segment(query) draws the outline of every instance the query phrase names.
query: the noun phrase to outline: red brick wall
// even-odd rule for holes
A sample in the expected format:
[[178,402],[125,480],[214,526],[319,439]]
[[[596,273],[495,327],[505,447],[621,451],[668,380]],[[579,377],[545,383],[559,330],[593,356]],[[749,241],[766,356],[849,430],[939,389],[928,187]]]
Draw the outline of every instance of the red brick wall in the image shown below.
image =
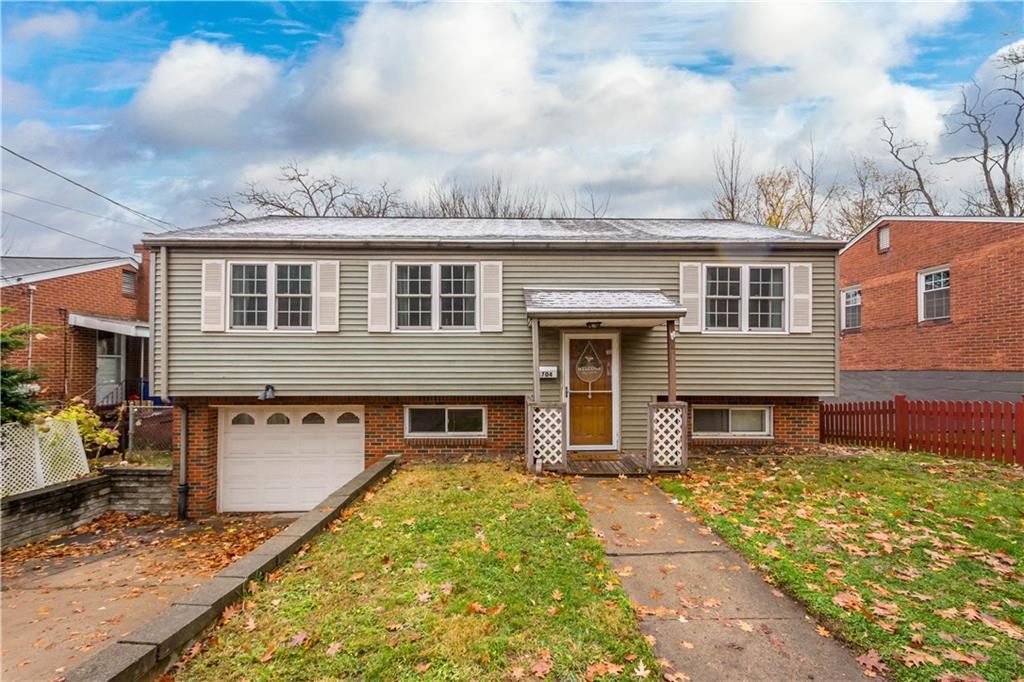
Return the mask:
[[[840,287],[860,286],[862,294],[862,326],[859,331],[843,332],[841,344],[841,368],[845,370],[915,370],[1024,371],[1024,291],[1022,269],[1024,261],[1024,224],[974,222],[902,221],[890,222],[890,249],[884,254],[878,253],[876,229],[840,256]],[[951,320],[918,323],[917,271],[949,263],[951,280]]]
[[[339,404],[360,404],[365,406],[366,464],[371,464],[390,454],[413,456],[459,455],[521,456],[524,450],[525,434],[523,397],[453,397],[449,398],[361,397],[344,398],[332,397],[313,398],[283,398],[275,400],[272,404],[290,405]],[[218,411],[213,405],[242,404],[268,406],[248,398],[184,398],[176,400],[176,405],[187,407],[189,442],[186,456],[190,489],[188,507],[190,515],[204,515],[216,512]],[[487,439],[404,439],[404,405],[461,404],[487,405]],[[174,486],[178,485],[179,467],[180,409],[175,409],[174,434]]]
[[700,438],[691,440],[692,447],[698,450],[703,446],[770,444],[806,447],[819,444],[819,400],[814,397],[760,397],[689,396],[681,398],[691,406],[688,423],[691,436],[693,422],[692,405],[773,405],[773,438],[739,439],[722,439]]
[[[132,267],[116,266],[100,270],[36,282],[33,304],[33,324],[47,328],[43,333],[45,338],[33,337],[32,366],[42,371],[43,397],[49,400],[62,400],[91,391],[95,383],[96,360],[95,353],[95,331],[66,327],[67,313],[72,312],[127,319],[137,319],[137,297],[124,296],[121,287],[121,271]],[[28,323],[29,283],[2,288],[0,292],[0,305],[13,309],[2,317],[4,324]],[[12,352],[10,361],[17,366],[28,367],[28,349]],[[137,287],[136,294],[141,296],[144,292]]]

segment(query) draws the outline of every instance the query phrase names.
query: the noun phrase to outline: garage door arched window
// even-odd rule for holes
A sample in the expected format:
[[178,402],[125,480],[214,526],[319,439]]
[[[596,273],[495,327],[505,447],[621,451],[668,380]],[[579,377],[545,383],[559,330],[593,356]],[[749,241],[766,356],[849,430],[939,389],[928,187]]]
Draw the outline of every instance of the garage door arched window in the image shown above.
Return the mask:
[[285,425],[290,423],[288,416],[282,413],[274,413],[267,418],[267,425]]
[[312,412],[305,415],[302,419],[302,424],[306,425],[315,424],[325,424],[325,420],[323,416],[316,412]]
[[337,418],[336,423],[339,424],[360,424],[360,419],[356,414],[352,412],[344,412]]
[[255,425],[255,419],[250,414],[244,413],[239,413],[232,418],[231,423],[233,425]]

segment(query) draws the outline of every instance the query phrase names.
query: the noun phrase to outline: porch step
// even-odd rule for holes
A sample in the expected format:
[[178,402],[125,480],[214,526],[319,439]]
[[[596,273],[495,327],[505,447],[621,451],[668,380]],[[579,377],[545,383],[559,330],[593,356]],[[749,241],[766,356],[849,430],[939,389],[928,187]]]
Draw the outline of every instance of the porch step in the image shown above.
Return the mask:
[[642,460],[628,453],[620,453],[615,460],[579,460],[576,455],[570,455],[566,472],[571,475],[594,477],[641,476],[648,475]]
[[614,451],[598,452],[574,452],[569,454],[569,461],[589,462],[596,461],[617,461],[621,458],[622,453]]

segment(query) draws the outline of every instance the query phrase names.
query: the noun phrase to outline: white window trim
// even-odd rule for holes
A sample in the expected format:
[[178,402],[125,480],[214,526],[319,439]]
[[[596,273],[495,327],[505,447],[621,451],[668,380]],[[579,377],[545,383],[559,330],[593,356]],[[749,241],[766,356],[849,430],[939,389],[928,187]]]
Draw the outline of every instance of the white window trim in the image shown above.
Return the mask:
[[[391,290],[390,297],[392,333],[407,334],[480,334],[480,269],[480,261],[445,261],[394,261],[391,265]],[[474,327],[440,327],[441,308],[440,277],[441,267],[447,265],[473,265],[475,276],[474,317]],[[398,290],[397,271],[399,266],[431,266],[431,327],[399,327],[398,322]]]
[[[700,289],[701,303],[701,333],[708,335],[744,335],[748,334],[765,335],[790,335],[789,311],[791,296],[790,291],[791,269],[789,263],[730,263],[704,262],[702,266]],[[749,324],[749,268],[771,268],[782,269],[784,273],[783,318],[783,329],[750,329]],[[712,329],[707,327],[707,298],[706,294],[708,271],[710,267],[740,268],[740,329]]]
[[[840,293],[840,305],[841,329],[845,330],[852,329],[859,329],[863,323],[863,295],[859,285],[842,289]],[[849,327],[847,324],[846,313],[846,294],[855,291],[861,293],[861,325],[854,327]]]
[[[918,271],[917,276],[917,312],[918,322],[951,319],[952,307],[950,304],[950,315],[944,317],[932,318],[928,318],[924,317],[924,288],[925,276],[934,273],[951,270],[949,264],[945,264],[939,266],[933,267]],[[951,298],[951,284],[947,289],[950,293]]]
[[715,409],[720,410],[724,409],[730,411],[730,425],[731,423],[731,409],[746,409],[750,410],[757,409],[764,410],[766,414],[765,419],[767,431],[761,432],[697,432],[695,414],[693,419],[694,429],[692,435],[695,439],[701,438],[716,439],[733,439],[737,440],[752,439],[773,439],[774,427],[773,405],[755,405],[733,404],[727,405],[705,404],[700,405],[696,404],[692,406],[694,412],[700,409]]
[[[266,260],[228,260],[225,265],[225,313],[226,319],[225,332],[235,334],[263,334],[267,333],[291,335],[315,335],[318,324],[317,307],[316,303],[319,293],[316,261]],[[291,327],[276,327],[276,269],[277,265],[311,265],[312,280],[311,285],[312,305],[311,326],[299,328]],[[234,265],[267,265],[267,325],[263,327],[236,327],[232,326],[232,269]]]
[[[486,405],[440,404],[416,404],[404,406],[404,438],[409,439],[458,439],[475,438],[482,439],[487,438],[488,426],[488,417]],[[447,428],[447,410],[452,409],[479,409],[482,413],[482,432],[447,432],[442,433],[428,432],[414,432],[410,430],[411,418],[409,412],[414,409],[445,409],[445,423]]]

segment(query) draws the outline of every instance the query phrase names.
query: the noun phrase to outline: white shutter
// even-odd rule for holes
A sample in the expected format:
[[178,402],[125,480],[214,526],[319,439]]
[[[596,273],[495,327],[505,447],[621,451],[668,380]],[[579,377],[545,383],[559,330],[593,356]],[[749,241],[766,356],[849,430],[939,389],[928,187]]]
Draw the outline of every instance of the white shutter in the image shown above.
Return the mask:
[[367,274],[368,312],[368,332],[391,332],[391,319],[390,315],[391,297],[391,261],[369,261]]
[[792,263],[790,267],[790,333],[812,333],[812,304],[813,292],[812,265],[808,263]]
[[701,286],[702,274],[702,264],[698,262],[686,262],[680,263],[679,280],[679,303],[687,309],[686,315],[679,320],[679,332],[700,332],[702,327],[702,290]]
[[503,270],[501,261],[480,262],[480,332],[501,332],[503,328],[503,305],[502,301],[503,289]]
[[317,261],[317,311],[316,332],[339,332],[339,261]]
[[203,260],[201,268],[202,277],[201,290],[201,332],[225,331],[225,260]]

